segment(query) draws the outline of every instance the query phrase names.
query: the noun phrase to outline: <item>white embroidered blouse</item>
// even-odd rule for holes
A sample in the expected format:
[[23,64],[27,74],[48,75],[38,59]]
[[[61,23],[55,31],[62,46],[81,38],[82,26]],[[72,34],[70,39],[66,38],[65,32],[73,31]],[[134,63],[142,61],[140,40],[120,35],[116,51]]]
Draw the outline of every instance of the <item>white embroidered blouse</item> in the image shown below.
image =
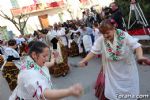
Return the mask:
[[[104,70],[105,78],[105,96],[110,100],[120,100],[119,95],[138,95],[139,93],[139,78],[138,71],[134,55],[133,53],[135,49],[141,46],[137,41],[138,40],[134,38],[127,33],[120,30],[117,30],[118,33],[116,33],[114,38],[114,42],[112,44],[110,41],[106,41],[103,36],[97,39],[93,47],[92,48],[91,52],[95,54],[102,54],[102,65]],[[135,98],[131,100],[136,100]]]
[[41,100],[41,96],[42,96],[45,89],[51,89],[52,87],[52,85],[50,77],[49,71],[47,67],[43,67],[41,68],[35,64],[33,60],[29,57],[27,57],[27,61],[24,63],[26,63],[25,66],[23,65],[20,72],[18,76],[18,82],[17,80],[18,85],[17,86],[10,97],[9,100],[16,100],[18,98],[20,100]]

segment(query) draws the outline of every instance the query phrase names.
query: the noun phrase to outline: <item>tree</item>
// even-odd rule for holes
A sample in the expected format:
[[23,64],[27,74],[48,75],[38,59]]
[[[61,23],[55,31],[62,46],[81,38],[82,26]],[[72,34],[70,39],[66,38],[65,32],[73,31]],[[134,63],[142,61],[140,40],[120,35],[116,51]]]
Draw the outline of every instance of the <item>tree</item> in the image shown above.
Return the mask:
[[6,14],[2,11],[0,11],[1,12],[0,16],[7,20],[9,20],[13,25],[14,23],[14,25],[20,33],[20,34],[24,35],[24,30],[26,26],[26,24],[29,18],[29,15],[21,14],[18,16],[17,17],[13,16],[11,17]]

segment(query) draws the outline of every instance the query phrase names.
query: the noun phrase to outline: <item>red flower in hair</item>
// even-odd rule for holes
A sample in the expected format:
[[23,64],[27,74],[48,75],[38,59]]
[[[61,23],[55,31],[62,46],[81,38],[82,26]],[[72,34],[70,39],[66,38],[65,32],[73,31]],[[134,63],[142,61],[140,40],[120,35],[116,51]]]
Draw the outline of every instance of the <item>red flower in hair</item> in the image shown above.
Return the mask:
[[110,21],[113,25],[115,22],[115,20],[114,19],[110,19]]
[[110,19],[110,23],[116,27],[118,27],[118,25],[114,19]]
[[118,27],[118,24],[116,23],[113,25],[116,27]]

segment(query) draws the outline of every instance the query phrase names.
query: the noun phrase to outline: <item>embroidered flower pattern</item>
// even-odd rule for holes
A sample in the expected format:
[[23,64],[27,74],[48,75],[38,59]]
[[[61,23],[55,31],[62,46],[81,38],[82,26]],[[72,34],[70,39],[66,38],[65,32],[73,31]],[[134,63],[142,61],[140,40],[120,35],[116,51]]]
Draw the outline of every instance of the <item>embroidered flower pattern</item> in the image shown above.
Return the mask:
[[43,72],[43,71],[33,60],[29,57],[28,56],[25,64],[24,66],[23,64],[21,69],[23,70],[28,69],[26,70],[34,68],[32,69],[39,71],[40,73],[41,74],[47,79],[50,84],[51,82],[51,81],[49,77],[47,76],[45,72]]
[[30,67],[33,68],[34,66],[34,64],[31,64]]
[[112,48],[111,48],[110,44],[106,41],[104,42],[106,46],[106,50],[109,55],[109,59],[110,59],[114,61],[120,60],[121,58],[122,49],[124,41],[123,40],[125,37],[125,35],[123,31],[116,30],[118,31],[116,33],[118,37],[117,38],[116,50],[115,50]]

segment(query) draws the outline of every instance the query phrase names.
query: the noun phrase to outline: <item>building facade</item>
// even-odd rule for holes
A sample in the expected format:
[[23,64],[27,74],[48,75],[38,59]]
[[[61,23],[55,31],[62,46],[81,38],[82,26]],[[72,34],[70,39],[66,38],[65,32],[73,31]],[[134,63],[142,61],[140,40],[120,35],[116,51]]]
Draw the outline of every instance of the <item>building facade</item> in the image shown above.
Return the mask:
[[[1,10],[7,13],[7,15],[12,16],[12,15],[16,17],[20,15],[21,13],[26,14],[28,14],[30,17],[27,23],[25,31],[26,33],[24,34],[32,34],[34,30],[45,28],[49,25],[53,25],[55,23],[62,22],[66,22],[64,21],[73,19],[80,18],[82,17],[82,10],[91,6],[96,5],[108,6],[109,3],[113,1],[114,0],[104,0],[106,1],[100,0],[4,0],[6,1],[0,0],[0,4]],[[5,20],[2,18],[0,18],[0,22],[2,26],[7,26],[7,30],[9,31],[13,31],[14,34],[18,35],[20,34],[14,26],[13,24],[10,24],[10,22]],[[7,3],[7,7],[6,5]]]

